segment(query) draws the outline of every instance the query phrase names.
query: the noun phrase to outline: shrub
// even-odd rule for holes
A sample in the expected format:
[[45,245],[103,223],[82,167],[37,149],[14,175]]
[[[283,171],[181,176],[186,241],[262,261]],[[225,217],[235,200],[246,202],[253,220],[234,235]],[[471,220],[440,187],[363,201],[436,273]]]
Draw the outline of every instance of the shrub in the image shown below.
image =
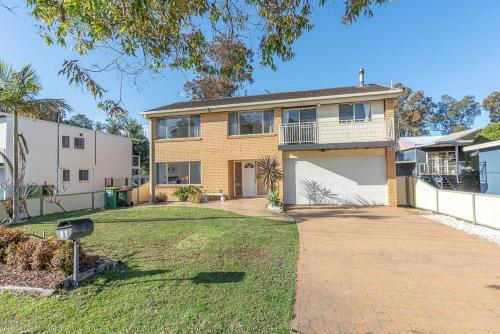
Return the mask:
[[[50,262],[50,269],[57,271],[62,271],[68,274],[72,272],[73,266],[73,244],[69,242],[65,242],[60,245],[60,247],[56,249],[52,258]],[[85,258],[86,254],[83,248],[84,247],[80,247],[80,262]]]
[[9,246],[23,242],[29,241],[29,234],[21,229],[15,229],[4,227],[0,227],[0,262],[5,261],[6,251]]
[[8,264],[12,266],[18,267],[22,269],[28,270],[32,269],[31,264],[32,266],[32,256],[35,251],[37,247],[37,242],[33,241],[25,241],[15,244],[11,244],[7,249],[6,256]]
[[500,140],[500,122],[498,122],[490,124],[480,131],[478,133],[474,141],[474,144],[479,144],[497,140]]
[[282,204],[281,200],[279,196],[279,193],[275,191],[270,191],[272,192],[269,192],[266,198],[269,204],[273,206],[281,206]]
[[188,200],[189,196],[193,196],[197,194],[197,190],[194,186],[190,185],[191,186],[177,186],[172,194],[174,196],[180,200],[182,202],[184,202]]
[[33,254],[31,264],[31,268],[35,270],[46,270],[50,268],[50,263],[57,249],[61,247],[64,241],[56,238],[51,238],[49,239],[41,240],[36,243],[36,248]]
[[204,194],[200,189],[196,188],[196,192],[192,197],[192,202],[195,203],[203,203],[205,199],[204,196]]

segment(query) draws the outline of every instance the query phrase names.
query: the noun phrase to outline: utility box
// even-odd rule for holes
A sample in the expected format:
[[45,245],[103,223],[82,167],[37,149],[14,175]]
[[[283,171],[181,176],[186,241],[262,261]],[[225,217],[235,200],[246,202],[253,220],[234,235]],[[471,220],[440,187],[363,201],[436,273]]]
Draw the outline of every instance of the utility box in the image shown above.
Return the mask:
[[77,240],[81,238],[89,235],[93,233],[94,228],[94,224],[91,219],[85,218],[87,219],[78,219],[72,220],[60,221],[56,229],[56,234],[60,239],[65,240]]

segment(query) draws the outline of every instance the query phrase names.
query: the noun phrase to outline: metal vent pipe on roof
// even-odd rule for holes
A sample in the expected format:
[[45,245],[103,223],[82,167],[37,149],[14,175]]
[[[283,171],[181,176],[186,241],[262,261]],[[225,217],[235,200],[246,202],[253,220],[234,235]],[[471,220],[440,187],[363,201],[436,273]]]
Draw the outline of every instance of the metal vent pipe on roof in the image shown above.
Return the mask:
[[365,85],[364,76],[364,68],[360,68],[359,73],[359,86],[362,87]]

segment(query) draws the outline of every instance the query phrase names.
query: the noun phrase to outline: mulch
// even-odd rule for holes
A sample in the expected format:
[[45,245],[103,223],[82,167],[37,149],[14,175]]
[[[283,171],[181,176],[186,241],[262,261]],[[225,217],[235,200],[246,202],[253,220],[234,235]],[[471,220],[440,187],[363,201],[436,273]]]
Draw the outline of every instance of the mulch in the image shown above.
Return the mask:
[[33,270],[26,270],[0,263],[0,285],[10,285],[43,288],[55,288],[67,275],[62,272],[53,272]]

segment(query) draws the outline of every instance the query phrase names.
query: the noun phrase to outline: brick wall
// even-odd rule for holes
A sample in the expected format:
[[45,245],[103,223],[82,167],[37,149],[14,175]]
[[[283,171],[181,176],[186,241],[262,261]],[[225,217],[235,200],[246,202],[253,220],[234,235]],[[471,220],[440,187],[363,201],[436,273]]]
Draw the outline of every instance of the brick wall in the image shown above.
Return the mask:
[[[390,148],[386,148],[386,173],[387,177],[388,199],[388,205],[393,207],[397,206],[397,188],[395,156],[395,146]],[[394,107],[395,99],[385,99],[384,101],[385,117],[391,117],[395,120],[395,114]]]
[[[281,123],[281,109],[275,109],[275,119],[274,123],[275,133],[269,134],[238,136],[228,136],[228,112],[215,112],[201,114],[201,139],[190,139],[168,140],[162,139],[154,141],[153,155],[155,162],[201,161],[201,170],[202,188],[210,192],[219,192],[220,190],[230,198],[234,198],[234,161],[245,160],[258,160],[267,155],[276,156],[281,161],[281,153],[278,149],[279,140],[278,135],[278,128]],[[156,196],[163,194],[170,195],[174,186],[155,186]]]

